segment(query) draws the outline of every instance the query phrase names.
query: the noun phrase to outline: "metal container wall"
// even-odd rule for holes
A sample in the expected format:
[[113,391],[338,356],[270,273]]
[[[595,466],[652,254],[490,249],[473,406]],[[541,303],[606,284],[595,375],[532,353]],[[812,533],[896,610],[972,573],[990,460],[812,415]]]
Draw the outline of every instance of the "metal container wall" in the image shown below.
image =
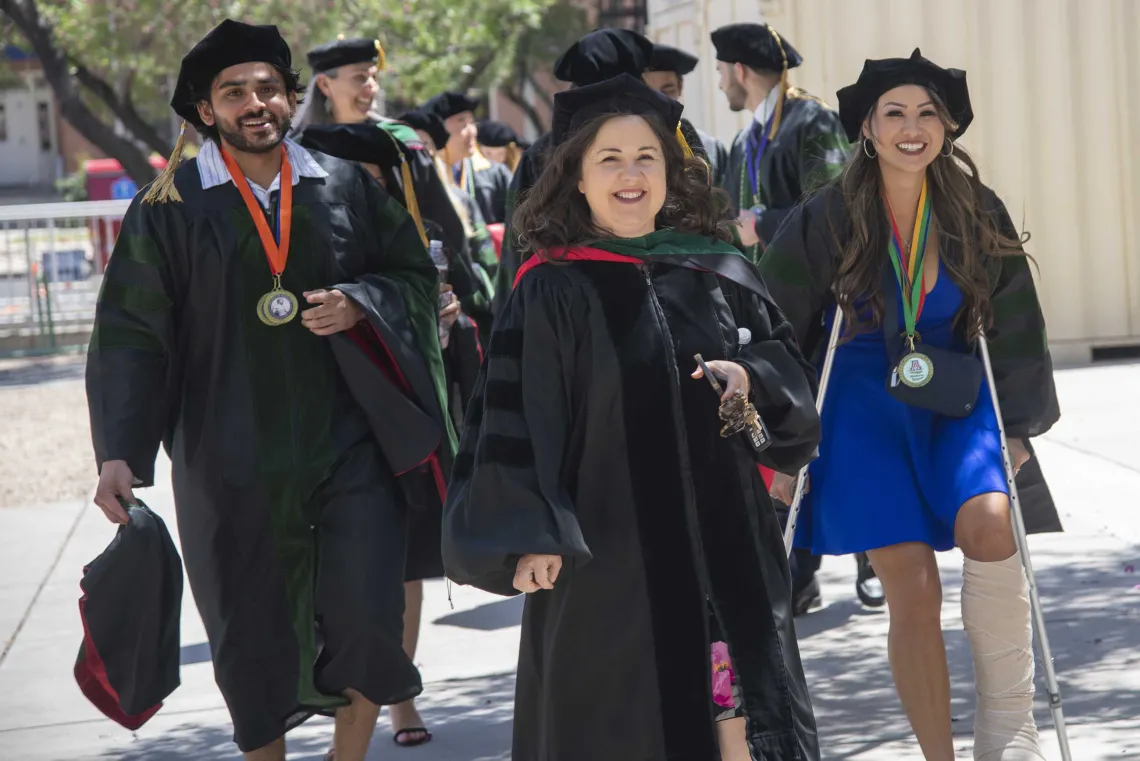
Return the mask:
[[1132,0],[686,0],[650,0],[650,37],[685,48],[702,57],[700,66],[685,81],[686,114],[698,125],[727,141],[747,120],[747,115],[730,113],[718,88],[714,52],[707,35],[719,25],[739,21],[768,21],[799,50],[806,62],[792,73],[792,81],[834,105],[836,89],[855,80],[865,58],[908,56],[916,46],[938,64],[967,69],[976,119],[962,142],[979,164],[983,180],[1001,195],[1017,225],[1033,234],[1027,248],[1040,265],[1038,285],[1046,313],[1050,342],[1058,363],[1081,363],[1114,348],[1140,347],[1140,256],[1137,223],[1140,201],[1140,70],[1140,5]]

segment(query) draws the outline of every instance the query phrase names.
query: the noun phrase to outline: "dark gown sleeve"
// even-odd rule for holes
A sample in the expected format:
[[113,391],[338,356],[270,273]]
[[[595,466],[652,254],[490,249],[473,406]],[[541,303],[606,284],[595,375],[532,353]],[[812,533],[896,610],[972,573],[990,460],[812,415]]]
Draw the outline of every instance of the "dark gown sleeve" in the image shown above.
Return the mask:
[[363,271],[349,282],[334,285],[362,308],[371,327],[383,343],[388,355],[397,366],[399,374],[424,411],[447,430],[447,454],[454,451],[454,434],[448,417],[445,372],[438,335],[439,275],[425,248],[412,220],[406,210],[363,170],[358,168],[361,190],[354,198],[358,218],[369,227],[370,243]]
[[833,274],[834,250],[822,197],[809,203],[796,206],[786,218],[758,263],[758,268],[774,302],[787,319],[803,355],[810,359],[814,357],[821,336],[823,310],[835,304],[831,289]]
[[[991,296],[994,325],[986,332],[996,386],[1007,436],[1022,439],[1039,436],[1048,431],[1060,417],[1059,404],[1054,383],[1053,368],[1044,319],[1027,255],[1008,255],[999,259],[1000,267]],[[1003,234],[1013,239],[1018,239],[1017,231],[1004,204],[994,195],[990,207]]]
[[170,260],[174,237],[164,220],[174,212],[166,205],[143,205],[139,195],[129,208],[104,275],[87,356],[86,385],[92,437],[97,468],[112,460],[126,460],[139,486],[153,486],[155,459],[171,416],[175,387],[175,287]]
[[[791,187],[798,187],[802,199],[824,186],[842,173],[849,155],[850,145],[837,113],[825,107],[817,106],[815,115],[800,126],[797,144],[797,177],[789,178]],[[769,245],[783,221],[792,212],[792,208],[766,209],[756,221],[755,231],[763,246]]]
[[533,145],[524,152],[509,184],[506,202],[505,230],[499,260],[499,264],[495,290],[496,294],[493,312],[497,315],[502,308],[513,287],[516,274],[522,263],[520,253],[517,249],[513,227],[513,217],[521,196],[531,189],[537,181],[541,168],[542,152],[546,150],[551,138],[548,132],[537,139]]
[[584,302],[555,266],[547,265],[529,273],[507,300],[497,321],[468,413],[444,511],[442,538],[443,561],[449,578],[500,595],[516,595],[512,582],[518,558],[526,554],[561,555],[566,561],[590,558],[567,487],[566,459],[571,427],[571,388],[576,369],[577,336],[582,333]]
[[760,464],[784,473],[793,473],[813,460],[822,434],[820,419],[814,401],[818,386],[816,372],[800,351],[791,325],[775,304],[759,295],[729,283],[723,289],[738,326],[747,328],[751,334],[751,342],[742,348],[734,360],[745,367],[750,375],[753,403],[769,431],[773,445],[756,455]]

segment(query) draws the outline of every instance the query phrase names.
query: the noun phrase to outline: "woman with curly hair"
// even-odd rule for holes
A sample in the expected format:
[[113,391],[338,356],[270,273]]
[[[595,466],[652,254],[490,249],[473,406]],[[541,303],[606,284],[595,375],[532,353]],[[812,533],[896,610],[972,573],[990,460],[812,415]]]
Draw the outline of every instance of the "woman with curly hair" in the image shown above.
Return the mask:
[[[973,652],[976,695],[974,758],[983,761],[1028,761],[1042,758],[1033,716],[1034,674],[1029,590],[1013,528],[997,418],[976,350],[977,337],[985,331],[1013,468],[1031,464],[1028,439],[1046,432],[1059,417],[1043,317],[1022,241],[1000,199],[980,181],[977,167],[957,142],[973,119],[964,71],[939,67],[915,50],[912,57],[867,61],[857,82],[839,91],[840,117],[856,149],[842,177],[794,211],[771,243],[759,267],[778,304],[785,310],[808,357],[821,357],[837,306],[846,329],[834,357],[823,413],[823,439],[798,528],[797,543],[821,555],[866,551],[883,585],[890,614],[888,653],[898,692],[926,761],[954,760],[947,660],[941,627],[942,589],[935,553],[959,547],[965,556],[961,617]],[[1026,522],[1039,528],[1059,528],[1039,471],[1027,469],[1017,481],[1035,515]],[[777,475],[773,493],[789,500],[792,478]]]
[[[527,593],[519,658],[512,758],[516,761],[618,761],[664,759],[819,759],[815,725],[792,625],[789,574],[779,524],[756,464],[791,472],[813,458],[821,429],[813,402],[815,377],[752,265],[730,244],[722,213],[727,200],[710,186],[707,164],[688,156],[676,133],[682,106],[628,75],[556,95],[551,160],[513,219],[528,258],[496,324],[468,418],[445,509],[443,550],[448,577],[501,595]],[[720,388],[712,390],[695,355],[701,355]]]

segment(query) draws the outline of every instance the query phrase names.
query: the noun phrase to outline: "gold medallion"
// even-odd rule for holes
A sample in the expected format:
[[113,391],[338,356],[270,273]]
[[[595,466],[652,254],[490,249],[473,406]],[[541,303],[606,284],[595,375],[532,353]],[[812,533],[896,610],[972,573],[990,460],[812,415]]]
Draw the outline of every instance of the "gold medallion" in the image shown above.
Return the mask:
[[258,317],[265,324],[271,326],[279,326],[290,322],[296,315],[298,311],[298,301],[292,293],[282,288],[275,288],[261,297],[257,306]]
[[899,362],[896,372],[902,383],[911,388],[919,388],[928,384],[933,377],[934,369],[932,360],[926,355],[916,351],[908,354]]

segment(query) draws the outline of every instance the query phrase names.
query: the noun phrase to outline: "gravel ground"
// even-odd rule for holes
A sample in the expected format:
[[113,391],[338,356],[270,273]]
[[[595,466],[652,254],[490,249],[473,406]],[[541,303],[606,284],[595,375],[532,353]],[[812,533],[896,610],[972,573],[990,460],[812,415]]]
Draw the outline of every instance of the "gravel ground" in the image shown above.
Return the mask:
[[83,376],[85,358],[81,355],[45,359],[0,361],[0,508],[41,504],[86,498],[94,491],[96,477],[90,435]]

